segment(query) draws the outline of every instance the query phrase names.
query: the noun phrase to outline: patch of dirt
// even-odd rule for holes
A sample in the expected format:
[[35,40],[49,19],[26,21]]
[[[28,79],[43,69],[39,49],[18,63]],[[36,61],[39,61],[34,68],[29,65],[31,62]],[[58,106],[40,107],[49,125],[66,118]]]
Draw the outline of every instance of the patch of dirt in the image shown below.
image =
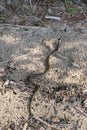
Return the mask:
[[[73,26],[73,28],[68,25],[67,26],[59,23],[51,27],[45,28],[36,27],[38,28],[29,27],[25,27],[19,26],[18,27],[9,25],[4,25],[0,27],[2,32],[3,32],[0,38],[0,53],[1,60],[0,65],[1,66],[0,73],[0,104],[1,104],[0,111],[0,123],[2,128],[6,126],[6,128],[11,128],[12,124],[14,124],[14,129],[22,130],[26,126],[29,130],[36,129],[60,129],[64,129],[71,130],[69,129],[87,130],[87,109],[87,105],[86,101],[87,95],[87,76],[86,72],[87,68],[86,58],[87,54],[87,47],[86,45],[87,41],[86,28],[79,27],[81,31],[75,31],[76,27]],[[32,102],[31,106],[34,117],[28,120],[30,116],[29,107],[33,91],[35,86],[28,82],[25,86],[25,80],[29,74],[34,73],[40,73],[44,71],[45,67],[44,61],[48,54],[54,49],[56,45],[55,40],[61,35],[62,37],[58,52],[57,52],[50,56],[50,70],[42,76],[36,76],[32,81],[36,84],[40,85],[40,87],[36,93]],[[65,29],[66,26],[66,32],[61,30]],[[56,26],[56,31],[54,30]],[[27,126],[26,124],[27,121]]]

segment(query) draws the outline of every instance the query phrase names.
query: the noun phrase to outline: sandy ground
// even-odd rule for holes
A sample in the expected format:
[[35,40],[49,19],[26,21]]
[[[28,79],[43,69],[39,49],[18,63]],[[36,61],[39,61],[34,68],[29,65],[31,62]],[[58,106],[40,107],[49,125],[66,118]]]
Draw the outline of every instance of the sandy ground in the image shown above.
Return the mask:
[[[0,25],[0,129],[3,130],[62,130],[87,130],[87,30],[87,26],[85,22],[84,26],[80,23],[73,26],[65,25],[60,22],[59,23],[55,22],[50,26],[42,28],[40,27],[17,26],[5,25]],[[55,41],[61,36],[62,36],[58,51],[50,56],[50,70],[41,76],[36,76],[32,81],[40,86],[33,100],[32,107],[32,112],[34,116],[29,122],[28,119],[30,115],[29,109],[30,101],[34,87],[29,82],[26,86],[24,82],[28,75],[32,73],[40,73],[44,71],[45,67],[44,63],[45,59],[50,52],[55,48],[56,43]]]

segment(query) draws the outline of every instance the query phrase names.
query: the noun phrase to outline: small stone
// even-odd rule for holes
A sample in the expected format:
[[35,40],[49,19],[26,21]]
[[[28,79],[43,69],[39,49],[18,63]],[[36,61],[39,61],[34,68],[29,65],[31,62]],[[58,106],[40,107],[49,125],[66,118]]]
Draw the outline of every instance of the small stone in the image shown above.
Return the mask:
[[12,81],[10,81],[10,85],[12,85],[16,86],[16,82]]

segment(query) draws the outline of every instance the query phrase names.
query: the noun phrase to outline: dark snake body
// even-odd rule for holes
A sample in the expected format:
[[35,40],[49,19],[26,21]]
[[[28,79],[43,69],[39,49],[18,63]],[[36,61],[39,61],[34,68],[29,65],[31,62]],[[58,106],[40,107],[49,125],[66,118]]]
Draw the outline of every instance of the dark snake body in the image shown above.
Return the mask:
[[50,67],[49,60],[50,56],[57,51],[58,51],[59,47],[60,39],[60,37],[57,42],[57,44],[55,48],[52,52],[49,53],[44,62],[45,62],[45,70],[41,73],[34,74],[30,74],[27,78],[25,82],[25,84],[28,83],[29,85],[29,83],[33,85],[35,88],[33,92],[32,99],[31,97],[29,108],[30,118],[29,116],[29,120],[33,115],[31,111],[31,108],[32,102],[36,93],[38,90],[40,86],[32,82],[31,79],[36,78],[34,77],[40,76],[44,74],[49,71]]

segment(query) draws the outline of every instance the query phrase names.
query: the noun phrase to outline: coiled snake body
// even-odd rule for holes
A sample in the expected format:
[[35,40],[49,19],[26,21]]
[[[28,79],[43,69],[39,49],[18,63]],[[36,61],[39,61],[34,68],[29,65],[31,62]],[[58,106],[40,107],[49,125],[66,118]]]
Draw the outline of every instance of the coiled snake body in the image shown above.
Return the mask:
[[35,88],[35,90],[33,92],[32,99],[31,97],[29,108],[29,112],[30,114],[29,117],[30,120],[32,116],[34,116],[32,112],[31,113],[31,109],[32,103],[36,93],[38,90],[40,86],[32,82],[31,79],[36,77],[39,76],[43,75],[44,74],[48,71],[49,71],[50,67],[49,60],[50,56],[57,51],[58,51],[59,48],[60,38],[57,40],[57,44],[54,50],[48,54],[47,58],[46,56],[44,63],[45,61],[45,69],[42,73],[34,74],[30,74],[27,78],[25,82],[26,83],[28,83],[29,85],[29,83],[33,85]]

